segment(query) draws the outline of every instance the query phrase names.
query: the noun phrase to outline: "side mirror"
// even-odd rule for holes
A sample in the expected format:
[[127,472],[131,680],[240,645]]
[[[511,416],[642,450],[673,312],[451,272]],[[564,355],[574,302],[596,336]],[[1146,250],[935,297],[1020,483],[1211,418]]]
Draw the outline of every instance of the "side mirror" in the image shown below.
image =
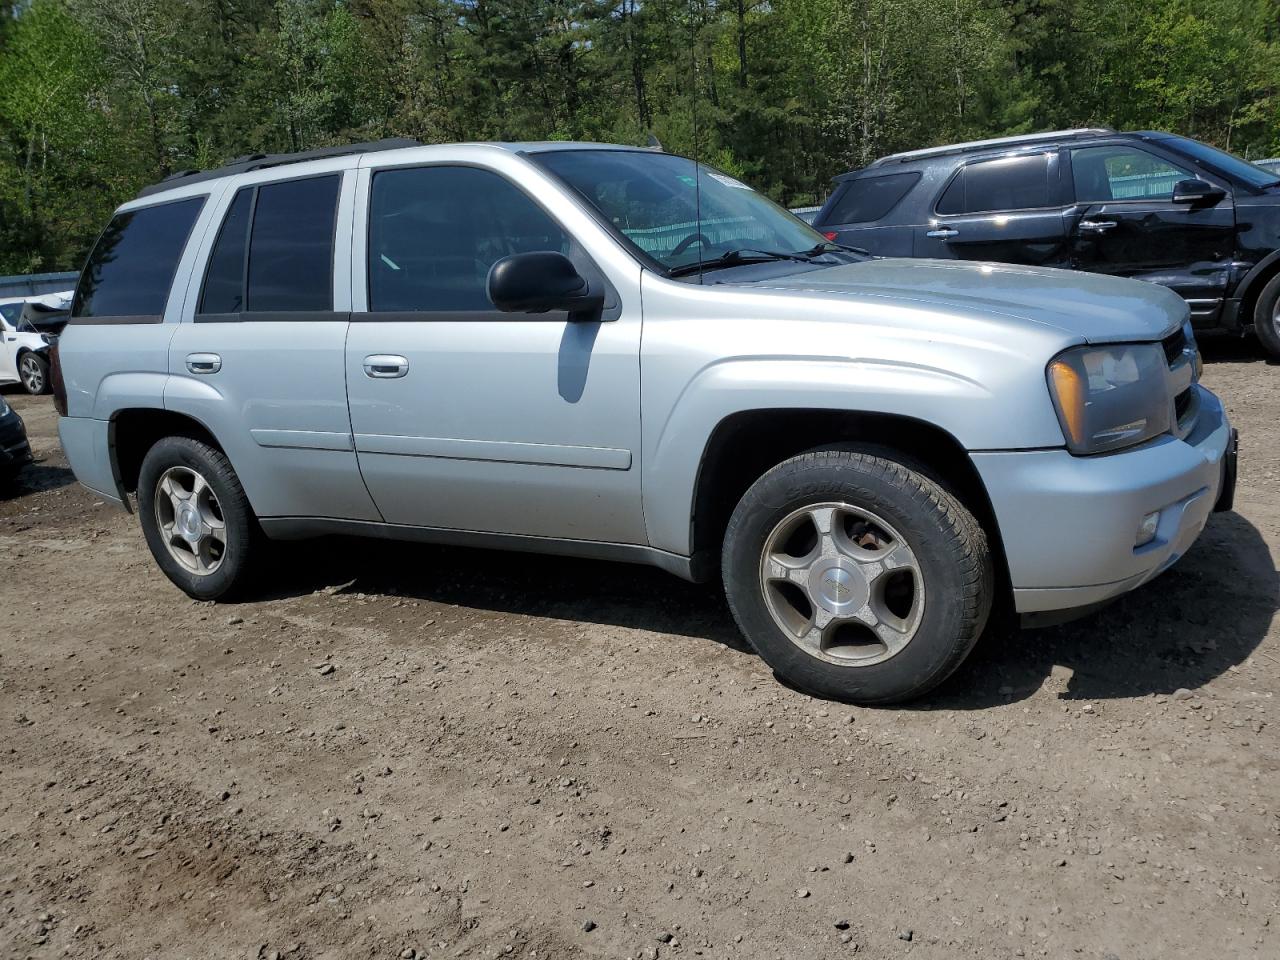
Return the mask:
[[1173,187],[1172,202],[1185,204],[1208,203],[1215,203],[1226,196],[1226,191],[1200,179],[1188,179],[1177,182]]
[[598,310],[604,303],[603,293],[592,289],[591,284],[577,270],[569,258],[558,252],[544,251],[517,254],[506,257],[493,264],[487,277],[487,294],[494,305],[499,311],[538,313],[554,310],[564,310],[574,313]]

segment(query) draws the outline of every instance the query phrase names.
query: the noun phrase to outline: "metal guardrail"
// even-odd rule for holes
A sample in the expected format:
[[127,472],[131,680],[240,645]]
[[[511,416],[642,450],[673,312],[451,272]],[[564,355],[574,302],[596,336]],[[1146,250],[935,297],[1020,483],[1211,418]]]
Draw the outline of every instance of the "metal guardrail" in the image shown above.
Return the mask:
[[32,296],[65,291],[75,287],[79,274],[75,272],[66,272],[11,276],[0,276],[0,298]]

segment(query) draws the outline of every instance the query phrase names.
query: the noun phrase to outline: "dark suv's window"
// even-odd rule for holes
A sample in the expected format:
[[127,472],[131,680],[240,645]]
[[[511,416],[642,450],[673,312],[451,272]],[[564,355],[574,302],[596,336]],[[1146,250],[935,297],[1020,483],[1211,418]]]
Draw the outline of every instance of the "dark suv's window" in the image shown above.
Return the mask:
[[843,182],[833,203],[830,214],[824,218],[824,223],[841,224],[864,223],[878,221],[888,214],[906,195],[921,177],[919,171],[882,176],[859,178]]
[[1076,200],[1083,202],[1100,202],[1114,200],[1168,199],[1172,197],[1174,185],[1181,180],[1192,178],[1193,174],[1145,151],[1125,146],[1099,146],[1071,150],[1072,172]]
[[977,213],[1038,208],[1053,205],[1048,180],[1048,155],[1041,153],[981,161],[963,167],[947,188],[937,205],[937,213],[944,214]]
[[78,283],[72,310],[73,317],[115,317],[158,320],[163,314],[178,263],[205,198],[201,196],[161,204],[119,214],[111,221],[91,253]]
[[203,315],[248,312],[325,312],[333,309],[332,282],[336,209],[342,175],[334,174],[242,188],[236,195],[224,219],[209,259],[199,310]]
[[524,193],[495,172],[469,167],[435,166],[386,170],[374,174],[371,190],[368,245],[368,286],[370,311],[493,311],[487,292],[487,275],[494,262],[512,254],[537,251],[571,252],[569,238],[554,220]]

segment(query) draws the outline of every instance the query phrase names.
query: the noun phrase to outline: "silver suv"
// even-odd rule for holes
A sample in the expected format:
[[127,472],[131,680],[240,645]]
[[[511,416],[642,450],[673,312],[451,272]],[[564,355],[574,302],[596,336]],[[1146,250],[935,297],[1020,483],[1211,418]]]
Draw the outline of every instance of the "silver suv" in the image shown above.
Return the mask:
[[992,264],[873,259],[832,243],[734,178],[681,157],[635,148],[566,143],[415,146],[383,141],[316,154],[247,158],[222,170],[171,177],[120,208],[87,260],[53,370],[63,447],[81,483],[139,515],[149,547],[166,576],[194,598],[219,599],[252,584],[268,540],[348,533],[649,563],[694,581],[720,576],[741,631],[779,675],[816,694],[868,704],[915,697],[940,682],[966,657],[995,609],[1043,618],[1088,608],[1149,581],[1188,550],[1214,507],[1230,507],[1235,440],[1219,399],[1202,387],[1186,304],[1170,290],[1129,280]]

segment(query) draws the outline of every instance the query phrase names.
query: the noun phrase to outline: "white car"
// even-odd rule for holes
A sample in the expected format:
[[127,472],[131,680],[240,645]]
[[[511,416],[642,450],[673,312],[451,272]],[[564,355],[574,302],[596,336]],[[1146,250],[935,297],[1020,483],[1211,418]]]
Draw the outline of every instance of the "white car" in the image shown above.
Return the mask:
[[0,299],[0,385],[20,381],[27,392],[37,396],[49,390],[48,362],[49,347],[66,322],[73,295],[71,291],[30,297]]

